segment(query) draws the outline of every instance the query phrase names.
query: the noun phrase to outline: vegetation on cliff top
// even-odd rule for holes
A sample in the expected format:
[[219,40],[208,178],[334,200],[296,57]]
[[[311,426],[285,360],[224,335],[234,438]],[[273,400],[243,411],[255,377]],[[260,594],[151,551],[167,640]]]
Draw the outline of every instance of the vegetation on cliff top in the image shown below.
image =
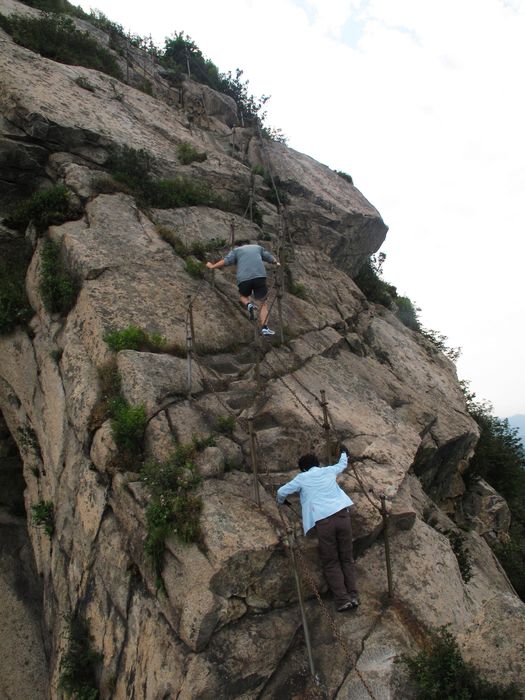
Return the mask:
[[38,17],[29,17],[18,15],[5,16],[0,14],[0,26],[11,35],[15,42],[45,57],[61,63],[73,65],[80,65],[101,71],[118,79],[124,78],[122,72],[114,55],[98,43],[88,32],[77,30],[71,18],[64,15],[54,14],[44,12]]
[[517,430],[510,427],[507,419],[501,419],[493,415],[491,403],[474,401],[475,395],[465,389],[468,410],[480,428],[480,438],[466,474],[467,479],[484,479],[506,499],[512,516],[508,541],[493,545],[494,550],[519,596],[525,601],[525,451]]
[[[248,91],[249,81],[242,81],[243,70],[237,68],[234,72],[221,73],[213,61],[205,57],[200,49],[190,36],[181,31],[166,39],[163,48],[156,46],[150,38],[124,32],[123,26],[110,20],[101,12],[92,10],[88,13],[65,0],[24,0],[24,4],[43,11],[39,18],[0,15],[0,25],[11,34],[16,42],[47,57],[60,62],[95,68],[123,81],[124,77],[115,55],[102,46],[87,32],[78,30],[70,17],[75,17],[87,21],[110,36],[109,48],[124,57],[128,46],[138,48],[146,52],[167,71],[172,81],[181,81],[184,73],[193,79],[233,98],[237,104],[241,126],[259,127],[263,137],[286,143],[282,130],[265,126],[266,112],[262,110],[270,97],[266,95],[256,97]],[[151,83],[145,91],[151,94]]]

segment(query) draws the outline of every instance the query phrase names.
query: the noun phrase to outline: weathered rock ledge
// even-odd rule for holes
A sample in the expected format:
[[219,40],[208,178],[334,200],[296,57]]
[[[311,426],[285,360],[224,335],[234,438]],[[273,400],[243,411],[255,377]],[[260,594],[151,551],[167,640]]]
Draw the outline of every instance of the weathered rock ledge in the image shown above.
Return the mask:
[[[387,231],[379,215],[356,188],[323,165],[278,143],[262,144],[255,133],[234,125],[234,106],[216,94],[186,81],[186,103],[157,75],[155,98],[90,69],[53,63],[0,36],[0,110],[2,117],[0,176],[11,196],[36,186],[64,183],[82,211],[82,217],[52,228],[45,234],[58,244],[64,260],[81,281],[80,294],[66,318],[47,314],[39,291],[42,239],[37,239],[26,282],[34,314],[29,327],[0,338],[0,410],[22,458],[26,508],[42,500],[54,503],[55,532],[50,540],[41,529],[29,528],[38,571],[44,585],[44,618],[52,643],[49,680],[54,698],[65,644],[63,616],[77,610],[88,620],[94,647],[103,654],[99,680],[102,698],[283,698],[300,692],[307,684],[305,647],[285,531],[274,501],[274,487],[291,476],[298,454],[310,448],[324,453],[326,442],[319,396],[325,391],[335,437],[361,458],[356,472],[349,471],[340,481],[355,502],[354,521],[362,606],[354,616],[339,616],[334,623],[351,656],[345,655],[313,594],[305,587],[316,664],[331,698],[368,698],[361,676],[378,698],[407,698],[411,694],[397,656],[417,649],[428,630],[448,623],[468,657],[494,679],[523,685],[525,610],[481,535],[506,529],[505,507],[482,488],[469,495],[477,531],[465,533],[474,577],[466,584],[445,531],[457,529],[451,518],[464,495],[461,476],[478,438],[477,426],[467,413],[453,364],[426,340],[402,325],[392,313],[368,303],[350,277],[365,257],[378,249]],[[265,238],[265,246],[276,249],[279,226],[278,210],[264,198],[266,184],[256,175],[254,193],[262,212],[262,228],[238,214],[205,207],[141,211],[129,193],[100,194],[97,186],[111,147],[119,143],[149,150],[158,176],[184,175],[207,181],[225,197],[249,190],[253,165],[269,166],[289,187],[290,201],[285,210],[290,272],[305,298],[286,293],[282,310],[287,342],[264,341],[260,363],[261,391],[257,391],[253,328],[236,302],[235,276],[228,270],[199,282],[187,273],[184,261],[160,235],[158,225],[171,228],[185,245],[229,237],[232,221],[238,238]],[[200,454],[203,545],[184,546],[173,537],[167,542],[162,579],[166,594],[158,594],[154,573],[144,553],[146,493],[137,473],[114,470],[115,447],[109,423],[92,421],[101,393],[99,370],[109,359],[116,359],[126,400],[146,407],[145,455],[163,461],[177,443],[211,435],[220,417],[235,417],[235,429]],[[162,337],[184,354],[188,297],[192,297],[196,350],[191,401],[187,396],[187,362],[175,354],[131,351],[111,352],[103,336],[133,324]],[[376,507],[381,493],[387,497],[396,599],[387,607],[382,522]],[[260,473],[260,508],[254,500],[247,418],[256,430]],[[325,594],[313,539],[300,538],[313,582]],[[176,147],[186,141],[208,154],[205,162],[181,166]],[[95,90],[87,93],[74,80],[86,76]],[[199,97],[205,111],[190,111],[191,95]],[[14,0],[0,0],[0,12],[18,7]],[[272,324],[278,328],[277,303],[272,308]],[[504,623],[512,617],[512,630],[503,635]]]

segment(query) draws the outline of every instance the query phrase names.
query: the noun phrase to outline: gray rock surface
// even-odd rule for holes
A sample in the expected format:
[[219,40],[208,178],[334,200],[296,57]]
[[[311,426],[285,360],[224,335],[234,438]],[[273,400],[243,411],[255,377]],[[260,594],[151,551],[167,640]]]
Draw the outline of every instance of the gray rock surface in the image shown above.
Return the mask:
[[[465,495],[463,474],[478,438],[478,428],[468,414],[453,364],[422,336],[407,329],[389,310],[368,303],[349,275],[382,243],[387,229],[377,211],[352,184],[314,160],[238,126],[232,100],[188,81],[172,86],[151,62],[153,96],[139,91],[136,67],[128,85],[90,69],[53,63],[0,36],[0,176],[14,192],[46,182],[64,183],[81,207],[82,215],[44,233],[58,244],[65,264],[80,278],[81,289],[73,309],[63,318],[45,311],[39,287],[42,241],[38,239],[25,282],[34,315],[30,325],[0,338],[0,410],[21,454],[26,508],[44,499],[54,502],[56,530],[51,540],[35,527],[30,530],[32,548],[45,593],[44,622],[52,641],[48,683],[54,699],[65,646],[63,616],[78,608],[88,621],[94,648],[104,656],[97,671],[102,698],[280,698],[310,692],[304,640],[288,546],[288,526],[301,542],[303,585],[317,668],[330,698],[365,697],[367,684],[378,698],[409,698],[411,691],[395,657],[418,649],[428,629],[450,623],[469,659],[486,674],[523,685],[523,655],[513,633],[504,635],[504,621],[514,614],[519,634],[523,608],[481,534],[506,530],[505,506],[484,492],[476,512],[482,527],[464,536],[472,558],[473,578],[466,584],[446,532],[453,529]],[[328,460],[320,391],[327,393],[332,454],[342,441],[359,460],[339,481],[353,499],[359,585],[363,603],[355,615],[327,620],[310,582],[332,616],[332,607],[319,566],[315,538],[303,538],[293,514],[287,526],[274,503],[275,488],[291,477],[299,454],[312,449]],[[116,446],[103,404],[101,370],[114,360],[126,400],[146,409],[145,458],[165,461],[177,445],[215,437],[196,457],[203,506],[201,543],[183,546],[173,533],[167,538],[160,584],[145,553],[149,496],[139,476],[140,455],[128,471],[115,469]],[[174,238],[187,247],[235,237],[257,239],[276,252],[280,220],[261,175],[253,176],[254,196],[262,215],[262,227],[248,220],[242,205],[256,164],[278,175],[290,198],[283,212],[288,272],[298,293],[285,292],[279,313],[274,274],[270,273],[271,324],[278,332],[274,339],[255,344],[253,328],[238,303],[234,272],[230,268],[198,281],[188,273]],[[234,212],[205,207],[142,210],[130,194],[110,190],[104,166],[112,146],[122,144],[149,150],[155,176],[183,176],[205,181],[230,203]],[[104,336],[132,325],[167,339],[160,352],[111,351]],[[385,606],[386,581],[379,496],[386,497],[393,562],[395,601]],[[189,298],[193,307],[194,343],[190,398],[186,349]],[[176,147],[188,141],[208,158],[182,167]],[[251,472],[250,419],[254,428],[259,477],[257,490]],[[33,11],[11,0],[0,0],[0,11]],[[88,78],[95,92],[79,88],[77,77]],[[217,258],[228,248],[220,244],[208,257]]]

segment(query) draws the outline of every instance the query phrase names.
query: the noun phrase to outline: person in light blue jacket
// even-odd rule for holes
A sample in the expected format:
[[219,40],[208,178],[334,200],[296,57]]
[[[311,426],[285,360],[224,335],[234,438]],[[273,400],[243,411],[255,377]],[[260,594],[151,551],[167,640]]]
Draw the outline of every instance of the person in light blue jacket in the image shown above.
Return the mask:
[[298,465],[301,471],[296,477],[279,488],[277,492],[277,500],[279,504],[285,503],[287,496],[299,492],[302,509],[303,528],[306,535],[314,527],[318,537],[319,553],[324,573],[333,596],[337,610],[341,612],[357,608],[359,604],[354,565],[351,521],[349,509],[353,502],[337,483],[336,478],[348,466],[348,451],[344,448],[337,463],[326,467],[320,467],[317,454],[304,454],[299,460]]

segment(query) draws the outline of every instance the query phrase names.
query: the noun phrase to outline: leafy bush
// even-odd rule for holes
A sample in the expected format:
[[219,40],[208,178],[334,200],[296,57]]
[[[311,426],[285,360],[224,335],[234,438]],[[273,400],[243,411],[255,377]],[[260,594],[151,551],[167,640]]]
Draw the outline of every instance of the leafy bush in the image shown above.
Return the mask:
[[67,188],[63,185],[58,185],[36,193],[16,205],[9,214],[7,218],[8,225],[23,232],[27,227],[32,220],[38,233],[45,231],[50,225],[62,223],[77,216],[78,212],[72,205]]
[[42,249],[41,259],[40,282],[39,286],[45,308],[51,313],[60,313],[66,315],[75,303],[80,287],[78,279],[67,270],[61,258],[59,246],[52,241],[46,240]]
[[67,649],[60,662],[59,688],[64,691],[66,697],[73,697],[77,700],[98,700],[99,694],[96,683],[95,667],[102,659],[102,655],[92,649],[92,639],[86,621],[76,614],[68,618],[68,629],[67,633],[68,641]]
[[149,176],[152,165],[151,155],[144,149],[135,149],[125,145],[121,145],[113,148],[107,161],[106,166],[115,178],[133,187],[138,187],[144,178]]
[[251,172],[255,175],[259,175],[264,178],[268,177],[266,171],[262,165],[258,164],[257,164],[253,166],[252,165]]
[[197,279],[203,278],[205,273],[205,268],[202,262],[190,256],[191,257],[186,258],[185,265],[185,271],[193,277]]
[[350,175],[343,171],[335,170],[336,174],[348,182],[352,185],[353,185],[353,179]]
[[179,160],[184,166],[193,162],[204,162],[207,158],[207,154],[204,152],[198,152],[194,146],[188,142],[184,142],[179,145],[177,149],[177,153]]
[[420,329],[420,333],[435,346],[436,350],[440,351],[444,354],[455,363],[461,355],[461,347],[451,347],[447,345],[448,337],[434,330],[421,327]]
[[41,501],[31,507],[31,510],[33,521],[36,526],[43,526],[46,533],[51,539],[55,529],[54,522],[54,507],[52,502],[48,501]]
[[67,13],[69,4],[66,0],[24,0],[24,4],[37,9],[48,12]]
[[215,425],[217,432],[230,436],[234,434],[233,433],[235,428],[235,417],[231,416],[219,416],[216,421],[216,425]]
[[466,480],[483,478],[506,499],[512,515],[510,531],[510,539],[507,543],[494,546],[494,550],[519,596],[525,601],[525,450],[516,429],[511,428],[507,419],[500,419],[492,414],[492,406],[485,402],[475,402],[475,394],[470,394],[465,387],[468,411],[480,427],[480,437],[473,456],[469,463],[469,468],[465,475]]
[[144,404],[132,405],[120,395],[110,401],[111,427],[112,436],[119,451],[118,467],[124,468],[141,461],[142,457],[144,432],[147,425],[147,419],[146,410]]
[[174,208],[199,205],[226,208],[225,202],[215,195],[208,184],[204,182],[180,177],[172,179],[153,179],[150,174],[152,165],[150,155],[143,149],[136,150],[125,146],[115,148],[106,165],[115,179],[124,185],[137,200],[140,206],[160,208]]
[[131,325],[124,329],[107,333],[104,338],[110,349],[116,352],[127,349],[139,351],[158,352],[164,350],[167,346],[167,340],[158,333],[149,334],[141,328]]
[[183,242],[174,229],[163,225],[157,224],[156,229],[162,239],[169,243],[175,252],[180,257],[186,257],[190,252],[186,245]]
[[354,279],[354,281],[369,301],[380,304],[390,309],[393,302],[397,297],[397,291],[396,287],[385,282],[382,278],[383,273],[382,269],[386,256],[383,252],[377,255],[370,256],[364,263]]
[[26,323],[31,317],[32,311],[27,298],[25,284],[26,271],[31,258],[32,250],[29,244],[24,240],[15,240],[0,246],[0,335],[6,334],[14,330],[17,325]]
[[525,537],[516,535],[506,542],[493,545],[493,550],[504,569],[516,592],[521,599],[525,602]]
[[453,551],[456,557],[462,578],[465,583],[469,582],[473,576],[472,571],[472,562],[469,550],[466,545],[466,537],[460,533],[453,530],[446,530],[443,534],[447,537],[451,545]]
[[98,368],[98,375],[100,391],[97,401],[91,413],[89,420],[89,427],[92,431],[98,429],[105,421],[111,417],[111,407],[114,400],[120,395],[121,389],[121,377],[117,367],[116,359],[114,358]]
[[195,445],[178,445],[169,459],[162,463],[151,461],[146,463],[141,472],[141,478],[151,497],[146,513],[148,531],[145,543],[145,550],[152,564],[157,577],[158,587],[162,586],[161,578],[166,538],[173,534],[183,543],[199,542],[201,537],[200,518],[202,507],[202,500],[192,492],[200,482],[193,460],[196,450]]
[[206,437],[201,437],[193,435],[192,438],[192,444],[196,451],[196,452],[200,452],[204,451],[208,447],[217,445],[216,444],[215,436],[213,434]]
[[123,75],[115,57],[106,49],[99,44],[88,32],[77,30],[71,18],[57,14],[44,12],[38,17],[27,17],[15,15],[8,17],[0,15],[0,26],[10,34],[15,42],[50,59],[67,64],[83,66],[101,71],[118,79],[122,79]]
[[417,700],[496,700],[521,700],[521,695],[517,688],[513,686],[504,687],[490,683],[481,678],[478,671],[471,665],[464,662],[458,645],[451,633],[446,628],[442,628],[433,635],[430,646],[412,658],[406,656],[401,660],[408,668],[410,677],[418,691]]
[[418,316],[419,308],[415,307],[412,301],[407,297],[396,296],[395,303],[397,308],[396,313],[397,317],[401,320],[403,324],[412,330],[417,331],[421,331],[421,325]]
[[213,193],[210,187],[206,182],[193,180],[181,177],[171,179],[145,180],[138,192],[139,200],[148,206],[159,208],[173,208],[195,206],[199,205],[220,208],[226,208],[225,203]]

